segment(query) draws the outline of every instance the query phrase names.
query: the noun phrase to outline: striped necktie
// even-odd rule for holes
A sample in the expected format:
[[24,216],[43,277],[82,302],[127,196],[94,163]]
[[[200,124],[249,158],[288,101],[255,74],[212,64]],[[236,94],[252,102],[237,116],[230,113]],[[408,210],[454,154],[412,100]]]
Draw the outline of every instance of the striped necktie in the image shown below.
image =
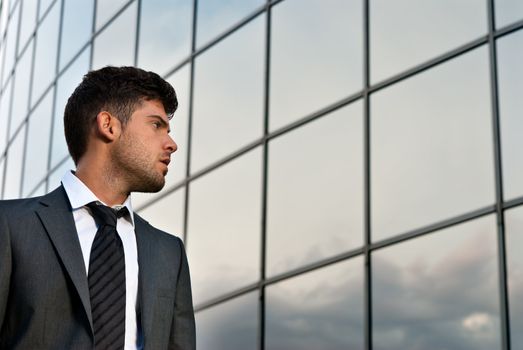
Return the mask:
[[109,349],[123,349],[125,340],[125,318],[126,288],[124,251],[122,242],[116,230],[117,218],[128,214],[128,209],[124,207],[118,211],[92,201],[86,206],[90,208],[98,227],[91,249],[89,266],[88,279],[96,350]]

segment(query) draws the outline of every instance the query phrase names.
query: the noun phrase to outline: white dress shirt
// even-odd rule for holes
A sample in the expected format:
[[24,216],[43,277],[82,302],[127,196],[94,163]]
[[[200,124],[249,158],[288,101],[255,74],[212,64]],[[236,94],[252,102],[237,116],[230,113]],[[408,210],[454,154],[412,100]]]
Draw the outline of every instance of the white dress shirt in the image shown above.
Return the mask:
[[[142,349],[142,339],[138,325],[137,318],[138,271],[139,273],[137,246],[134,228],[134,219],[130,195],[121,206],[116,206],[115,208],[126,206],[131,215],[117,219],[117,231],[122,241],[125,255],[126,299],[125,336],[125,349],[131,350]],[[97,227],[94,219],[87,207],[85,205],[94,201],[98,201],[102,203],[83,182],[74,175],[72,171],[67,171],[62,180],[63,185],[70,202],[83,256],[84,264],[87,276],[88,272],[91,248],[97,231]]]

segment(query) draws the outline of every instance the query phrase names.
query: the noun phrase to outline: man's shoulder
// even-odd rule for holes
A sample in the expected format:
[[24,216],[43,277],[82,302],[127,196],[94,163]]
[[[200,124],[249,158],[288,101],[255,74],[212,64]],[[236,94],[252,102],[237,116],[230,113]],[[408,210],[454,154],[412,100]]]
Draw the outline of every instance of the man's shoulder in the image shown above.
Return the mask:
[[[0,214],[7,217],[24,215],[26,213],[34,211],[43,206],[47,206],[49,201],[53,203],[56,202],[63,202],[65,203],[65,197],[63,188],[59,187],[54,190],[44,195],[35,197],[15,199],[0,200]],[[61,199],[58,201],[54,200],[57,198]],[[59,197],[63,197],[63,199]]]
[[0,213],[11,213],[30,210],[34,209],[37,204],[41,201],[42,195],[37,197],[25,198],[20,199],[16,199],[0,200]]

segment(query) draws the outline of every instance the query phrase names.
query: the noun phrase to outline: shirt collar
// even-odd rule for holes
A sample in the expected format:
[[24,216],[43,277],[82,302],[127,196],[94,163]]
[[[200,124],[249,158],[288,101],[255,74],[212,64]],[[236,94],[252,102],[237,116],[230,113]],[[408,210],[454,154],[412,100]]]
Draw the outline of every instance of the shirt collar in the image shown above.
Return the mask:
[[[73,211],[81,208],[91,202],[96,201],[100,202],[105,205],[105,203],[96,197],[96,195],[77,177],[75,176],[73,170],[68,170],[64,175],[61,181],[69,199]],[[124,206],[128,209],[131,223],[134,227],[134,214],[132,209],[131,196],[129,195],[126,199],[122,205],[116,206],[114,208],[120,208]]]

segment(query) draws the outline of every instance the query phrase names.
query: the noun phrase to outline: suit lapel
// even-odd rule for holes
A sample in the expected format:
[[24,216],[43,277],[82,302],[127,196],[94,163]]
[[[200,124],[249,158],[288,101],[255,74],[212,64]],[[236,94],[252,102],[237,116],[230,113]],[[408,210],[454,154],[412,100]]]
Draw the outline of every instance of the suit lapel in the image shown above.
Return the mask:
[[91,333],[93,328],[89,292],[83,257],[74,221],[67,196],[63,187],[60,187],[47,195],[42,197],[41,201],[42,207],[36,211],[44,226],[61,260],[79,295],[91,327]]
[[147,224],[135,214],[136,235],[137,243],[139,270],[139,291],[141,319],[142,328],[144,339],[148,339],[148,337],[152,332],[154,311],[156,276],[157,272],[153,267],[157,265],[154,262],[156,257],[155,255],[154,242],[151,235],[147,232],[149,230]]

